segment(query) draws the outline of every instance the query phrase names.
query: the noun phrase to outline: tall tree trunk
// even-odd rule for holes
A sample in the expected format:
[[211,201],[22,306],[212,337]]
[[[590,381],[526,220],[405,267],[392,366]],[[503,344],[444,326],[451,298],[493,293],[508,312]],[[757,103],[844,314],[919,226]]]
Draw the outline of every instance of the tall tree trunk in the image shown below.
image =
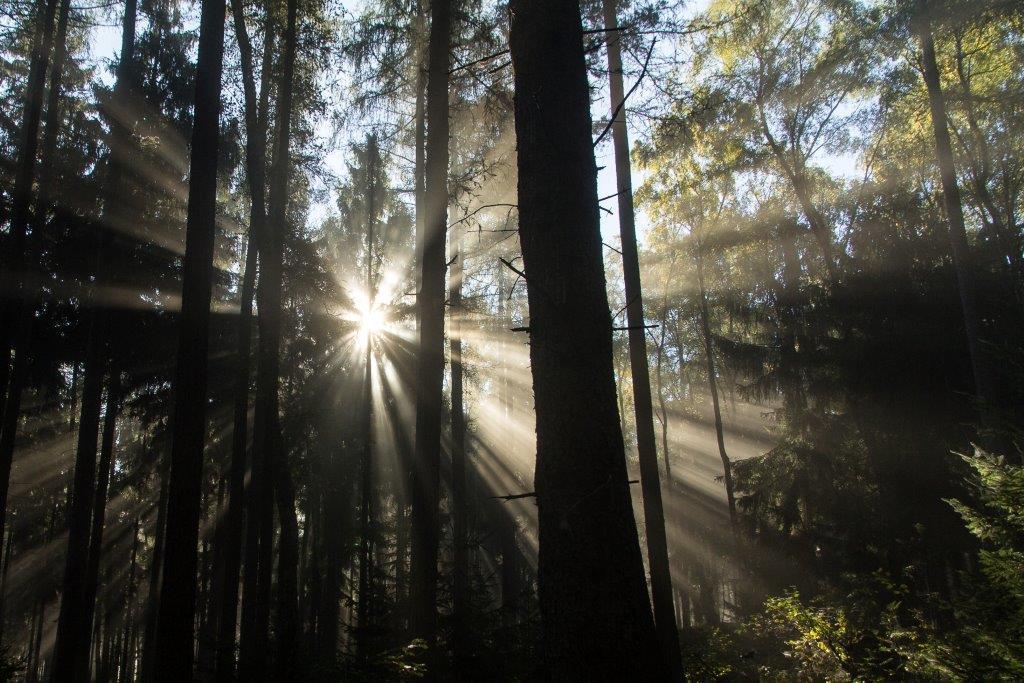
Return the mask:
[[[515,514],[509,509],[500,523],[499,536],[500,550],[502,558],[501,571],[501,602],[502,623],[506,626],[514,625],[518,621],[519,611],[519,599],[521,591],[519,580],[519,553],[517,541],[518,525]],[[505,330],[512,318],[507,311],[505,288],[506,282],[504,266],[499,263],[497,277],[498,299],[498,322],[500,326],[498,353],[500,366],[499,375],[499,400],[501,420],[506,423],[514,422],[514,416],[509,379],[509,360],[506,354]]]
[[13,540],[13,533],[7,535],[6,541],[3,552],[3,558],[2,571],[0,571],[0,639],[5,629],[6,620],[6,606],[7,580],[10,564]]
[[102,398],[105,346],[98,338],[101,334],[99,316],[90,316],[90,323],[82,402],[68,528],[68,541],[59,615],[53,655],[53,679],[62,681],[85,680],[78,665],[80,658],[88,656],[91,621],[87,622],[85,608],[87,586],[86,582],[91,524],[95,488],[97,445]]
[[452,643],[456,678],[465,679],[469,674],[470,647],[468,625],[469,591],[469,556],[467,520],[466,459],[465,437],[466,425],[464,410],[461,324],[464,313],[462,302],[462,292],[464,259],[462,229],[457,227],[452,239],[453,261],[450,275],[449,302],[450,317],[449,332],[451,380],[451,499],[453,526],[453,586]]
[[[992,175],[992,152],[989,140],[981,129],[975,104],[978,98],[972,92],[970,70],[965,63],[967,56],[964,51],[962,34],[958,32],[954,37],[956,46],[955,63],[965,115],[975,150],[972,166],[976,196],[981,206],[983,219],[992,229],[1001,248],[1010,285],[1017,299],[1018,306],[1024,305],[1024,262],[1021,257],[1018,233],[1007,230],[1007,226],[1016,224],[1015,212],[1006,206],[1005,217],[998,207],[989,186]],[[987,211],[988,219],[983,218]]]
[[131,640],[131,633],[135,616],[135,604],[134,600],[136,588],[136,581],[138,545],[139,520],[137,516],[132,525],[132,547],[130,557],[129,570],[125,588],[125,596],[123,609],[124,627],[120,660],[120,673],[117,679],[123,683],[130,680],[129,672],[130,668],[129,658],[131,654],[129,648]]
[[625,115],[623,72],[616,0],[603,0],[612,118],[611,130],[614,149],[623,268],[635,421],[651,587],[655,624],[667,671],[673,680],[682,679],[682,667],[672,589],[657,453],[647,351],[641,278],[635,224],[628,133]]
[[225,11],[224,1],[202,0],[194,118],[192,136],[188,208],[177,363],[173,384],[174,403],[171,438],[171,460],[163,575],[156,639],[157,652],[155,673],[158,680],[178,682],[192,680],[193,628],[196,598],[197,547],[200,515],[200,499],[205,445],[210,304],[217,207],[216,202],[220,101]]
[[4,345],[0,359],[0,537],[6,528],[7,502],[23,385],[27,373],[32,306],[25,281],[26,267],[31,260],[26,253],[32,189],[35,178],[46,73],[52,47],[57,0],[40,0],[37,6],[37,20],[21,130],[21,137],[12,196],[11,222],[8,242],[11,246],[4,262],[3,284],[6,290],[15,292],[13,299],[0,303],[0,334]]
[[[102,547],[102,539],[109,481],[112,466],[116,424],[120,398],[120,385],[119,370],[116,365],[110,368],[107,391],[107,397],[97,482],[93,494],[91,521],[86,549],[86,570],[83,589],[82,618],[77,638],[81,644],[73,664],[76,680],[87,680],[89,675],[88,664],[88,646],[94,615]],[[117,72],[116,93],[120,96],[133,87],[135,30],[136,26],[136,0],[127,0],[123,14],[121,51]],[[124,153],[119,149],[129,136],[122,125],[114,123],[112,133],[114,151],[108,171],[108,185],[113,189],[107,203],[118,201],[117,192],[123,189],[124,168],[120,158]],[[93,330],[89,343],[101,345],[107,355],[111,352],[107,347],[109,315],[106,311],[97,311],[95,303],[90,313]],[[95,277],[98,283],[105,279],[105,263],[108,258],[109,240],[101,236],[97,245]],[[40,212],[45,211],[46,202],[41,191]],[[55,83],[58,57],[55,55]],[[43,144],[54,144],[55,140]]]
[[949,236],[973,374],[976,394],[983,403],[990,406],[994,398],[992,379],[981,341],[981,323],[977,305],[976,288],[973,275],[971,254],[967,239],[960,192],[948,128],[946,106],[941,84],[930,23],[930,8],[926,0],[918,0],[918,11],[913,23],[922,51],[923,75],[928,95],[936,152],[949,228]]
[[282,67],[277,91],[276,118],[277,127],[268,201],[268,220],[266,233],[260,240],[262,272],[258,290],[260,336],[257,378],[257,448],[262,450],[272,477],[274,497],[280,522],[276,620],[278,680],[285,680],[295,675],[298,619],[297,607],[298,533],[294,491],[281,433],[279,400],[281,323],[283,310],[282,291],[284,238],[287,230],[288,184],[290,161],[290,138],[296,47],[297,0],[288,0]]
[[530,317],[530,354],[537,419],[537,460],[535,482],[539,527],[538,586],[548,677],[555,679],[604,678],[662,679],[665,674],[647,594],[642,557],[631,503],[612,361],[612,331],[602,259],[590,106],[579,4],[574,0],[514,0],[511,4],[510,48],[515,75],[515,119],[518,154],[519,232],[525,266]]
[[442,392],[444,352],[445,241],[447,226],[448,191],[447,187],[449,120],[448,88],[450,56],[451,13],[450,0],[434,0],[431,4],[431,24],[429,41],[426,110],[427,116],[424,215],[421,261],[421,282],[417,304],[417,327],[420,333],[416,385],[416,427],[411,498],[412,524],[410,586],[410,629],[412,637],[423,639],[433,651],[437,636],[437,562],[439,538],[439,504]]
[[697,246],[697,267],[700,301],[700,321],[701,333],[705,352],[709,386],[712,401],[716,436],[719,452],[723,467],[724,479],[731,524],[735,531],[737,523],[737,518],[731,462],[726,450],[724,439],[724,432],[718,391],[716,367],[705,280],[702,247]]
[[[358,576],[357,630],[356,635],[357,657],[364,661],[368,653],[369,632],[371,627],[373,591],[371,585],[373,570],[371,548],[371,527],[373,519],[374,486],[373,481],[373,423],[374,419],[373,402],[373,333],[367,328],[365,332],[363,399],[362,414],[363,423],[361,431],[362,449],[360,468],[360,542]],[[365,241],[367,307],[363,315],[371,315],[376,302],[373,246],[377,207],[375,169],[378,153],[376,137],[372,134],[367,137],[366,150],[366,172],[367,180],[366,195],[367,217]]]
[[[233,679],[235,660],[235,641],[238,617],[239,578],[244,520],[246,453],[248,442],[248,424],[253,302],[259,251],[258,241],[266,219],[265,195],[266,143],[266,124],[269,101],[269,74],[274,32],[268,20],[264,35],[260,91],[257,96],[252,48],[245,22],[242,0],[232,0],[231,4],[236,36],[241,57],[246,129],[246,173],[250,197],[250,223],[245,268],[240,296],[240,310],[238,326],[231,464],[230,468],[227,510],[223,523],[220,566],[218,575],[220,600],[218,620],[217,656],[215,670],[217,680]],[[250,517],[250,526],[255,529]]]
[[[98,589],[99,572],[103,549],[103,537],[109,484],[114,465],[113,453],[116,437],[116,424],[120,402],[120,384],[119,371],[116,366],[111,368],[108,383],[106,409],[104,420],[99,464],[97,469],[98,479],[95,487],[84,592],[83,625],[81,636],[84,643],[90,633],[86,627],[92,624]],[[83,647],[79,654],[77,674],[80,680],[86,680],[88,676],[87,660],[84,656],[88,647]]]
[[162,575],[169,487],[170,454],[164,449],[161,459],[159,470],[160,487],[157,505],[156,518],[154,524],[154,540],[153,551],[150,563],[150,570],[144,616],[143,647],[139,679],[147,683],[154,679],[154,668],[156,664],[156,646],[157,618],[162,582]]
[[[0,303],[0,332],[3,345],[0,357],[0,430],[8,431],[6,398],[12,387],[12,353],[25,342],[10,334],[21,317],[21,308],[26,304],[21,299],[24,295],[24,278],[26,262],[26,236],[30,215],[32,188],[35,178],[46,74],[51,52],[57,4],[57,0],[37,0],[35,11],[36,23],[32,46],[32,52],[27,82],[12,196],[11,221],[8,243],[10,247],[3,261],[2,284],[5,290],[15,292],[15,298]],[[0,503],[6,503],[8,481],[2,481]],[[3,509],[0,509],[0,523],[3,523]]]

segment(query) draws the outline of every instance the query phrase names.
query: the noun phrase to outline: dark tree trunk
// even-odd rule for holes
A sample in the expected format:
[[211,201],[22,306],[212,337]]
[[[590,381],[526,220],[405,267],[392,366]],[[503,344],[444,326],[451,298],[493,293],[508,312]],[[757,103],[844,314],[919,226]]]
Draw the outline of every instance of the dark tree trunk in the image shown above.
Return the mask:
[[290,161],[290,137],[296,49],[297,0],[288,0],[282,68],[277,91],[276,117],[277,129],[269,194],[267,231],[260,239],[262,271],[258,291],[260,337],[257,376],[257,448],[263,451],[268,471],[272,476],[272,486],[280,524],[276,620],[278,680],[285,680],[295,675],[298,620],[297,606],[298,532],[294,490],[281,433],[279,400],[281,320],[283,311],[282,292],[284,238],[287,228],[288,184]]
[[[519,600],[521,589],[519,578],[518,521],[510,508],[507,512],[503,511],[499,531],[499,538],[501,557],[501,598],[502,622],[506,627],[515,624],[519,617]],[[509,361],[506,355],[505,329],[509,326],[511,318],[506,309],[506,279],[504,267],[499,265],[497,276],[498,294],[498,323],[502,331],[499,338],[499,395],[500,415],[503,422],[510,424],[515,420],[508,374]]]
[[949,229],[949,236],[953,262],[957,277],[958,287],[976,394],[986,406],[991,406],[994,398],[992,378],[981,342],[981,321],[977,306],[976,286],[974,280],[970,248],[968,244],[960,193],[947,121],[947,112],[930,24],[930,9],[926,0],[918,0],[918,13],[914,20],[914,26],[921,48],[924,80],[928,94],[936,153]]
[[417,325],[419,332],[419,347],[416,386],[416,419],[411,506],[412,527],[410,583],[410,629],[412,637],[423,639],[432,650],[437,639],[437,562],[439,538],[439,501],[442,391],[444,354],[445,247],[448,195],[447,185],[449,124],[448,93],[450,54],[451,14],[450,0],[435,0],[431,5],[431,23],[429,43],[426,109],[427,119],[423,237],[421,257],[421,282],[417,304]]
[[[87,572],[85,580],[82,637],[84,642],[90,632],[85,627],[92,623],[95,609],[100,565],[102,557],[103,539],[109,483],[114,464],[113,452],[116,438],[116,424],[120,401],[120,386],[119,369],[112,367],[108,381],[107,397],[99,464],[97,469],[98,479],[95,487],[89,544]],[[77,672],[80,680],[86,680],[88,676],[87,661],[83,655],[87,652],[87,647],[82,647]]]
[[130,558],[128,577],[126,583],[123,609],[124,627],[122,641],[122,648],[120,656],[120,672],[118,680],[122,682],[130,681],[129,675],[130,665],[129,661],[131,654],[129,647],[132,639],[131,635],[135,617],[135,602],[138,544],[139,521],[137,517],[133,522],[132,529],[132,546]]
[[220,100],[225,14],[223,1],[202,0],[194,118],[192,136],[188,208],[177,363],[173,384],[174,403],[171,430],[171,456],[165,554],[156,639],[157,656],[154,672],[158,680],[180,682],[192,679],[193,635],[196,595],[197,546],[200,516],[200,500],[206,431],[207,382],[210,304],[217,207],[216,203]]
[[68,541],[59,615],[53,655],[53,679],[62,681],[85,680],[79,665],[81,658],[87,657],[92,623],[86,620],[86,583],[91,523],[95,491],[97,445],[102,398],[102,389],[104,369],[104,346],[98,338],[100,334],[98,316],[91,316],[79,430],[68,527]]
[[539,527],[538,585],[548,676],[553,679],[606,678],[659,679],[665,677],[646,588],[644,570],[630,496],[612,362],[612,330],[602,258],[588,88],[579,5],[575,0],[512,1],[510,45],[515,77],[515,112],[518,155],[519,229],[527,280],[530,317],[530,353],[537,418],[537,460],[535,482]]
[[674,605],[654,428],[654,420],[647,351],[641,278],[636,236],[628,134],[626,126],[622,60],[616,0],[603,0],[606,34],[612,121],[611,128],[615,157],[618,208],[626,302],[629,349],[638,455],[640,469],[651,591],[656,629],[669,676],[674,680],[682,679],[682,666]]
[[[23,275],[26,262],[26,236],[29,220],[33,185],[35,178],[46,73],[48,67],[52,45],[57,0],[38,0],[36,4],[36,23],[26,90],[12,198],[10,233],[8,238],[9,250],[3,261],[2,283],[6,291],[14,291],[17,297],[0,303],[0,330],[3,346],[0,358],[0,428],[7,431],[7,406],[4,400],[11,386],[11,354],[23,343],[10,333],[21,316],[23,289]],[[6,503],[7,483],[5,480],[0,491],[1,502]],[[0,509],[0,523],[4,519]]]
[[[360,466],[360,536],[356,643],[358,656],[362,661],[367,657],[372,615],[373,590],[371,585],[373,572],[372,557],[371,527],[373,520],[374,485],[373,480],[373,423],[374,419],[373,402],[373,334],[367,329],[365,333],[363,397],[361,438],[362,450]],[[376,302],[373,247],[375,223],[377,219],[377,189],[375,179],[375,167],[378,156],[376,137],[372,134],[367,137],[366,152],[367,163],[366,168],[367,185],[366,190],[367,219],[365,240],[367,315],[371,312]]]
[[57,0],[40,1],[37,7],[37,24],[33,42],[33,52],[31,60],[12,197],[11,221],[8,239],[9,249],[2,264],[4,268],[2,284],[6,290],[15,292],[13,298],[0,303],[0,334],[4,345],[0,359],[0,536],[6,527],[7,502],[23,385],[27,372],[31,322],[31,305],[24,279],[25,267],[31,260],[26,253],[32,189],[35,179],[45,79],[52,47]]
[[456,228],[458,235],[453,234],[452,242],[453,258],[450,276],[449,301],[450,319],[449,330],[451,386],[451,502],[453,525],[453,591],[452,644],[456,677],[462,679],[467,678],[471,650],[468,628],[469,586],[466,471],[466,454],[465,441],[466,423],[464,411],[461,323],[464,314],[462,302],[462,288],[464,259],[461,228]]
[[145,610],[142,659],[139,679],[147,683],[153,680],[156,657],[156,641],[157,617],[162,581],[162,574],[166,524],[167,504],[169,488],[170,455],[165,449],[161,459],[159,471],[160,486],[154,530],[154,541],[153,552],[150,564],[150,570]]
[[265,194],[266,130],[271,52],[274,32],[268,20],[264,36],[260,91],[257,96],[252,48],[246,27],[242,0],[232,0],[233,20],[241,58],[246,129],[246,173],[250,196],[250,217],[249,236],[241,294],[238,327],[231,465],[227,511],[223,522],[220,567],[218,575],[220,600],[218,620],[217,656],[215,670],[217,680],[230,680],[234,677],[236,631],[238,622],[239,576],[241,558],[245,503],[245,480],[251,364],[251,342],[253,303],[259,250],[258,241],[266,220]]
[[700,302],[700,325],[706,360],[709,388],[712,400],[716,437],[724,474],[723,478],[726,492],[731,524],[735,531],[737,523],[737,515],[731,462],[726,450],[724,439],[724,431],[719,398],[713,338],[711,332],[709,311],[706,288],[702,247],[697,246],[697,268]]
[[322,597],[318,617],[318,638],[317,649],[320,660],[329,663],[334,661],[337,650],[339,635],[339,612],[342,590],[341,582],[342,576],[343,545],[344,541],[336,531],[344,516],[340,487],[336,486],[336,472],[334,477],[330,477],[328,481],[330,488],[324,498],[324,573],[322,581]]
[[[87,566],[83,591],[82,620],[78,637],[82,644],[73,664],[77,680],[88,680],[88,643],[94,616],[102,547],[102,539],[109,481],[113,462],[113,451],[120,396],[120,382],[119,371],[116,365],[110,369],[97,483],[95,488],[87,554]],[[121,53],[117,74],[116,93],[121,94],[134,85],[132,79],[136,21],[136,0],[127,0],[123,17]],[[108,334],[109,314],[94,308],[90,313],[94,330],[89,343],[105,346]],[[123,188],[123,169],[118,152],[111,160],[107,183],[114,189],[107,201],[118,201],[117,192]],[[96,267],[97,283],[105,279],[104,264],[108,257],[109,240],[101,238],[97,244]],[[128,137],[120,124],[115,124],[111,135],[116,136],[114,148],[118,148]]]

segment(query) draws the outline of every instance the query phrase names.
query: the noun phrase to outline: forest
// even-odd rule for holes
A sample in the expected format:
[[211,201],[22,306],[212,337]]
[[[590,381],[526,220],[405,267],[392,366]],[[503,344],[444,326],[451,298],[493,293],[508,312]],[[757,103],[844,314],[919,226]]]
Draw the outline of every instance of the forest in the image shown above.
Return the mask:
[[110,683],[210,681],[987,681],[1024,679],[1024,4],[1002,0],[0,0],[0,680]]

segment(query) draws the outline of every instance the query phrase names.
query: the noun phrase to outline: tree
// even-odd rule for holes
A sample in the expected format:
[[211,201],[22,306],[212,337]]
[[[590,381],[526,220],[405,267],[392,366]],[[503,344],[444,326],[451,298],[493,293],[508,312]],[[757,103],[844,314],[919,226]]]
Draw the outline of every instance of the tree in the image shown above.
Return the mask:
[[647,351],[641,278],[635,224],[628,134],[625,116],[625,100],[619,26],[615,0],[603,0],[611,100],[611,127],[615,156],[620,231],[625,289],[630,362],[637,441],[643,491],[644,515],[655,622],[666,668],[672,678],[680,678],[682,673],[663,507],[654,430],[654,419]]
[[977,396],[984,404],[994,404],[993,386],[981,340],[981,324],[978,308],[975,282],[971,264],[971,254],[967,239],[960,193],[947,121],[947,111],[938,69],[929,15],[930,10],[927,1],[919,0],[912,25],[920,45],[924,80],[927,90],[935,147],[948,223],[949,242],[957,278],[959,296]]
[[448,0],[432,2],[428,58],[426,109],[424,231],[420,253],[421,275],[417,301],[417,328],[419,332],[419,352],[417,357],[415,446],[412,466],[411,509],[412,529],[410,583],[410,633],[415,638],[422,638],[432,649],[437,639],[437,558],[439,539],[439,510],[442,387],[444,359],[445,240],[447,228],[448,186],[448,86],[450,57],[451,7]]
[[220,99],[225,11],[225,3],[203,0],[201,15],[194,118],[191,149],[186,249],[183,261],[182,300],[176,368],[172,389],[174,393],[166,534],[156,640],[155,674],[159,680],[183,681],[192,679],[193,628],[196,594],[195,581],[200,510],[200,495],[206,434],[207,363],[212,267],[217,206],[216,202]]
[[[276,118],[277,127],[268,201],[268,227],[260,242],[262,271],[257,294],[260,332],[257,377],[255,448],[261,452],[273,491],[280,524],[277,595],[276,632],[278,639],[276,674],[281,680],[295,674],[298,630],[298,526],[295,507],[295,493],[281,432],[279,407],[283,253],[287,224],[291,130],[293,110],[297,27],[297,0],[289,0],[284,35],[284,48],[280,78],[277,89]],[[270,538],[263,538],[268,552],[271,544]]]
[[15,180],[12,195],[10,234],[11,250],[6,260],[4,278],[16,293],[14,304],[6,302],[0,310],[4,348],[0,361],[0,530],[6,529],[7,500],[23,383],[26,366],[28,326],[31,321],[30,313],[24,312],[30,305],[21,273],[26,263],[27,233],[33,185],[35,176],[46,72],[50,57],[57,4],[56,0],[39,0],[35,13],[36,25],[34,34],[29,76],[27,81]]
[[512,2],[510,44],[515,80],[515,110],[518,153],[519,227],[530,307],[530,354],[537,418],[537,464],[535,480],[539,528],[539,594],[549,677],[624,676],[660,677],[664,673],[656,642],[629,493],[611,360],[611,319],[607,303],[598,221],[596,174],[590,131],[589,98],[578,3],[568,0],[546,3]]
[[[257,92],[252,47],[245,21],[241,0],[234,0],[231,4],[236,38],[239,48],[243,82],[246,132],[246,176],[250,198],[249,229],[242,285],[237,337],[237,350],[231,460],[227,508],[220,538],[220,570],[217,576],[220,604],[217,619],[217,654],[215,668],[220,679],[230,678],[234,673],[240,571],[244,522],[246,459],[248,440],[249,399],[251,374],[252,318],[259,249],[258,241],[266,221],[265,184],[266,164],[266,136],[268,115],[271,49],[274,40],[269,11],[264,32],[260,86]],[[246,541],[249,546],[254,546],[251,536]]]

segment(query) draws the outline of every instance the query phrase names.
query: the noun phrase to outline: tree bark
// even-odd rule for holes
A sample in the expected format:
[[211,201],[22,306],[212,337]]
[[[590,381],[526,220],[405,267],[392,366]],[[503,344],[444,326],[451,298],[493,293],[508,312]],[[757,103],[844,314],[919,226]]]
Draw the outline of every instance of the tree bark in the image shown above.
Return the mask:
[[11,222],[8,242],[11,246],[4,264],[3,283],[7,290],[14,292],[14,298],[1,304],[0,332],[3,336],[3,353],[0,357],[0,536],[6,528],[7,502],[23,385],[27,374],[32,311],[24,276],[27,264],[32,260],[27,257],[27,235],[33,184],[35,179],[45,79],[52,47],[57,0],[40,1],[37,7],[38,21],[34,38],[22,125],[22,138],[19,150],[12,194]]
[[283,306],[283,258],[287,219],[290,160],[290,137],[296,53],[297,0],[288,0],[281,73],[277,91],[276,116],[277,129],[269,189],[267,230],[260,240],[262,273],[257,293],[259,309],[259,361],[257,370],[256,447],[263,452],[268,471],[272,477],[272,487],[280,524],[276,617],[277,654],[276,675],[278,680],[287,680],[295,675],[298,626],[298,531],[294,489],[281,433],[279,397],[280,385],[280,353]]
[[157,650],[155,672],[157,680],[178,682],[192,680],[193,632],[196,597],[195,581],[206,424],[209,319],[217,207],[216,203],[220,100],[225,12],[223,0],[202,0],[194,118],[191,145],[189,193],[177,362],[173,385],[174,404],[171,431],[171,459],[165,552],[156,641]]
[[666,669],[673,680],[682,679],[682,666],[674,605],[654,428],[654,420],[644,321],[643,296],[635,224],[628,133],[626,126],[622,60],[616,0],[603,0],[609,75],[612,123],[611,128],[615,158],[619,220],[625,290],[630,360],[638,455],[639,459],[651,589],[655,623]]
[[[16,292],[15,299],[0,304],[0,332],[3,336],[3,353],[0,357],[0,430],[8,432],[8,392],[14,393],[11,353],[25,344],[18,336],[9,334],[21,317],[24,292],[24,273],[26,262],[26,237],[29,220],[33,185],[35,178],[46,74],[52,46],[57,0],[38,0],[36,4],[36,22],[21,128],[21,136],[12,191],[11,223],[8,243],[10,247],[3,263],[3,283],[5,290]],[[8,486],[8,481],[0,481],[0,530],[2,526]],[[0,458],[6,460],[6,449],[1,449]]]
[[[373,574],[371,532],[374,493],[373,472],[373,423],[374,419],[373,402],[373,331],[366,329],[365,333],[363,399],[361,415],[363,422],[361,431],[362,447],[360,467],[360,528],[356,644],[358,657],[362,662],[367,658],[372,615],[373,590],[371,586]],[[367,137],[366,150],[366,203],[367,209],[365,242],[367,307],[364,314],[369,316],[376,302],[373,267],[373,247],[377,200],[375,176],[375,166],[378,155],[376,137],[372,134]]]
[[94,489],[104,366],[104,345],[95,338],[99,335],[97,316],[92,316],[90,325],[76,457],[68,527],[68,541],[59,615],[53,655],[53,680],[71,681],[84,679],[77,665],[80,657],[87,656],[92,623],[85,620],[86,580]]
[[[85,628],[92,624],[95,608],[98,589],[99,572],[103,549],[103,537],[109,484],[114,464],[113,452],[116,438],[116,424],[121,398],[119,371],[114,366],[109,376],[99,464],[97,469],[98,479],[95,489],[89,543],[87,571],[85,579],[82,640],[86,643],[90,631]],[[87,659],[83,656],[87,651],[87,646],[81,649],[77,672],[78,680],[87,680],[88,675]]]
[[974,281],[970,248],[968,244],[959,187],[955,168],[951,142],[948,129],[946,105],[941,83],[930,24],[929,9],[926,0],[919,0],[917,15],[914,20],[914,29],[920,42],[924,79],[928,95],[936,153],[949,229],[949,237],[953,262],[957,277],[959,295],[972,368],[976,394],[985,405],[991,405],[994,398],[992,380],[981,341],[981,323],[977,305],[976,285]]
[[451,499],[453,526],[453,588],[452,643],[454,658],[454,672],[457,679],[467,679],[471,650],[468,627],[469,589],[469,556],[467,520],[466,459],[465,437],[466,425],[464,410],[464,388],[461,330],[462,317],[464,313],[462,302],[463,269],[464,261],[462,229],[456,228],[452,238],[453,260],[450,276],[449,301],[450,318],[449,329],[451,388]]
[[[271,53],[274,34],[269,19],[264,34],[260,90],[257,96],[252,48],[245,22],[242,0],[231,0],[235,32],[241,57],[246,129],[246,173],[250,197],[250,223],[245,267],[240,295],[240,309],[238,326],[231,464],[227,510],[223,524],[218,593],[220,597],[217,645],[215,676],[218,681],[233,679],[235,664],[235,643],[238,618],[239,580],[245,505],[245,482],[251,364],[253,303],[259,251],[258,241],[266,220],[265,191],[267,110],[269,105],[269,81]],[[250,516],[250,526],[255,529]]]
[[700,302],[700,328],[705,352],[709,386],[712,401],[716,436],[719,452],[723,467],[724,479],[731,524],[735,531],[737,523],[737,518],[731,462],[726,450],[724,439],[724,433],[717,382],[716,365],[714,357],[714,348],[710,325],[710,320],[704,272],[704,262],[701,247],[697,247],[697,268]]
[[160,487],[157,505],[156,519],[154,525],[154,543],[150,566],[150,571],[144,617],[143,646],[139,680],[147,683],[153,680],[156,661],[156,639],[157,617],[162,581],[162,573],[165,538],[167,507],[169,488],[170,455],[165,449],[161,459],[159,471]]
[[420,334],[416,384],[416,421],[411,504],[412,518],[410,602],[410,630],[413,638],[423,639],[432,651],[437,640],[437,562],[439,538],[439,503],[442,389],[444,358],[445,247],[448,195],[447,185],[449,124],[448,93],[450,54],[451,14],[450,0],[435,0],[431,4],[431,24],[429,41],[426,110],[427,115],[424,214],[421,262],[421,283],[417,304],[417,326]]
[[612,331],[602,259],[590,106],[579,4],[574,0],[512,1],[510,43],[515,85],[514,99],[518,155],[519,232],[527,281],[530,318],[530,354],[537,419],[537,460],[535,482],[539,529],[538,586],[548,677],[552,679],[609,678],[659,679],[666,676],[648,600],[643,564],[631,502],[612,362]]
[[129,660],[131,653],[129,649],[131,641],[131,634],[135,618],[135,604],[134,600],[136,588],[135,580],[137,568],[139,520],[136,516],[132,526],[132,546],[130,558],[128,578],[126,582],[124,604],[123,608],[124,626],[120,659],[120,673],[118,680],[124,682],[131,681]]

